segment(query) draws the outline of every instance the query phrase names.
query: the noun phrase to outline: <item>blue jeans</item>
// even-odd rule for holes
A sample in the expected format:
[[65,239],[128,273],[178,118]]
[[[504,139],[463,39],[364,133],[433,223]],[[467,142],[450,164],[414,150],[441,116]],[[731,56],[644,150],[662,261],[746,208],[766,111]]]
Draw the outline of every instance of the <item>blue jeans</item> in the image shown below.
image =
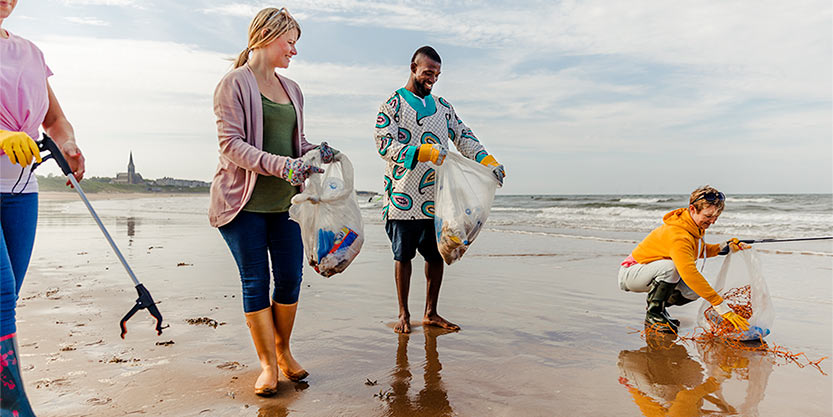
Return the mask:
[[16,333],[15,316],[15,308],[21,286],[28,267],[33,247],[37,222],[38,204],[38,193],[15,194],[7,193],[0,193],[0,337]]
[[269,289],[270,285],[269,262],[271,258],[274,287],[272,300],[280,304],[293,304],[298,301],[302,277],[303,255],[303,247],[299,224],[289,219],[288,213],[258,213],[242,211],[231,222],[218,229],[229,247],[238,267],[242,283],[243,305],[245,312],[254,312],[270,307]]

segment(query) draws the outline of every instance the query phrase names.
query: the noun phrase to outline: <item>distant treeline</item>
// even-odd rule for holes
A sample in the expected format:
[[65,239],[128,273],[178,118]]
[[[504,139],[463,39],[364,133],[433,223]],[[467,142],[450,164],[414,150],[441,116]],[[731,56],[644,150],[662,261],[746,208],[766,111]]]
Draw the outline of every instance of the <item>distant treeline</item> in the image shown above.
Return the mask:
[[[209,193],[209,187],[191,187],[165,186],[142,184],[115,184],[110,182],[113,178],[103,177],[92,177],[83,179],[81,186],[85,193],[197,193]],[[70,187],[66,186],[66,178],[51,174],[48,176],[43,176],[37,175],[38,184],[41,191],[63,191],[68,192],[73,191]],[[377,195],[378,193],[370,191],[357,191],[359,199]]]
[[[195,193],[209,193],[209,187],[192,187],[166,186],[142,184],[115,184],[110,182],[113,178],[101,177],[83,178],[81,186],[85,193]],[[37,176],[40,191],[65,191],[69,192],[73,190],[65,185],[67,180],[63,177],[52,175],[47,176]]]

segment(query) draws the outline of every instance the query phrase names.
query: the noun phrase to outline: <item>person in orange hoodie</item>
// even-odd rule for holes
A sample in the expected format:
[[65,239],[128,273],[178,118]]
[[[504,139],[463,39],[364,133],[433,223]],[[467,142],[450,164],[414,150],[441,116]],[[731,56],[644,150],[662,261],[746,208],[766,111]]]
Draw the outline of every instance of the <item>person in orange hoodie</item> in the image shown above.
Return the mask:
[[680,322],[671,318],[665,307],[672,305],[684,305],[700,297],[708,301],[718,313],[738,329],[747,330],[749,325],[746,319],[735,313],[724,300],[709,284],[698,269],[696,263],[699,258],[706,258],[749,247],[735,239],[719,244],[707,244],[704,239],[705,231],[716,222],[725,205],[725,194],[710,186],[702,186],[691,193],[689,206],[671,211],[663,217],[664,224],[652,231],[621,264],[618,276],[619,285],[622,290],[634,292],[648,292],[645,325],[661,332],[676,333]]

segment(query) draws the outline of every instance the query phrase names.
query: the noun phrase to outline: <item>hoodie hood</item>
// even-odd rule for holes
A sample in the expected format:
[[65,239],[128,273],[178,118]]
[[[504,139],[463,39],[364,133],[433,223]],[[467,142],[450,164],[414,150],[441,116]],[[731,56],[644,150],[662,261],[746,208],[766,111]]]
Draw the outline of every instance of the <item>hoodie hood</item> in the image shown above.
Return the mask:
[[663,218],[664,223],[670,226],[679,227],[685,230],[697,239],[700,239],[703,235],[705,231],[697,226],[690,214],[687,208],[680,208],[667,213]]

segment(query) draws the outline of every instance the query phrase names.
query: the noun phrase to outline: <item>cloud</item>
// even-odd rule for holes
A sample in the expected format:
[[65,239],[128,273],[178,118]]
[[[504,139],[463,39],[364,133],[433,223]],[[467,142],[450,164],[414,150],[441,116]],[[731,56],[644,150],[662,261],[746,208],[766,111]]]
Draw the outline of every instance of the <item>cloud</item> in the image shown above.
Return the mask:
[[88,5],[92,5],[117,6],[132,6],[136,5],[136,0],[61,0],[64,4],[72,6]]
[[110,23],[97,18],[91,17],[74,17],[70,16],[65,18],[65,20],[75,23],[84,25],[99,26],[110,26]]
[[250,19],[254,17],[256,13],[265,7],[254,6],[250,4],[233,3],[214,7],[205,8],[201,10],[203,13],[210,14],[215,14],[227,16],[241,17],[245,17]]
[[[338,48],[359,25],[379,36],[435,44],[446,59],[435,93],[446,97],[510,173],[504,192],[584,192],[673,191],[676,183],[731,182],[744,191],[829,191],[831,185],[833,121],[830,116],[833,62],[830,34],[831,5],[815,1],[755,4],[707,2],[695,4],[637,3],[520,1],[511,7],[489,3],[435,1],[426,3],[311,0],[285,3],[296,17],[327,24],[327,40],[316,39],[316,31],[304,32],[319,48]],[[87,151],[102,153],[89,158],[92,175],[110,175],[124,168],[127,152],[132,148],[143,175],[151,178],[164,175],[209,179],[216,162],[216,140],[210,99],[214,86],[231,64],[223,59],[237,51],[214,52],[181,43],[81,38],[44,38],[38,42],[57,75],[51,80]],[[306,133],[312,143],[325,139],[354,158],[358,187],[378,189],[382,161],[372,151],[373,118],[381,101],[407,81],[407,65],[383,65],[370,43],[365,56],[359,47],[348,64],[321,51],[315,61],[303,52],[284,73],[300,83],[306,97]],[[245,25],[266,3],[218,3],[196,6],[213,21]],[[756,175],[724,176],[727,167],[741,167]],[[210,36],[230,36],[224,31],[207,35],[203,45],[223,44]],[[678,175],[654,174],[680,171],[679,167],[691,167]]]
[[168,176],[206,179],[211,177],[216,160],[216,131],[212,105],[213,88],[231,65],[224,54],[196,49],[188,45],[167,42],[48,36],[34,41],[43,51],[47,61],[55,74],[50,82],[68,118],[74,127],[79,145],[87,156],[89,176],[114,176],[116,172],[124,170],[128,153],[132,150],[140,171],[147,179]]

